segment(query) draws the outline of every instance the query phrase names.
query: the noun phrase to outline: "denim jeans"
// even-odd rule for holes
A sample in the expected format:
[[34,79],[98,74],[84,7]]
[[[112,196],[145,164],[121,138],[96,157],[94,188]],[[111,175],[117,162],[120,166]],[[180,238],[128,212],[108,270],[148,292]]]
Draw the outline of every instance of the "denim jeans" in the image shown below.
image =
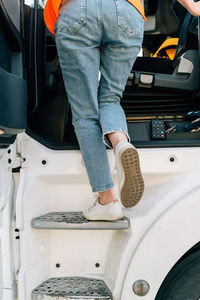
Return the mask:
[[[125,0],[68,0],[60,9],[59,16],[55,25],[55,34],[57,49],[68,99],[72,108],[73,123],[92,189],[93,192],[98,192],[105,191],[112,188],[113,184],[105,144],[112,146],[106,136],[109,133],[120,131],[126,133],[128,137],[126,118],[123,110],[120,104],[120,100],[133,65],[139,51],[140,51],[143,38],[144,22],[142,17],[135,7]],[[99,69],[101,73],[100,82],[99,79]]]

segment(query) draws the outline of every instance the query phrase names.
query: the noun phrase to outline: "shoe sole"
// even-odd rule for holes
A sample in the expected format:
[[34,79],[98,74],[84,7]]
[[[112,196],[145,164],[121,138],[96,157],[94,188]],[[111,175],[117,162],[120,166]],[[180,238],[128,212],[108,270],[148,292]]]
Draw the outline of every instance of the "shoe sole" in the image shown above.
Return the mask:
[[121,162],[124,173],[125,180],[120,192],[122,206],[129,208],[136,205],[140,200],[143,194],[144,190],[144,183],[140,168],[140,166],[139,157],[136,149],[132,148],[127,148],[129,149],[124,150],[121,155]]
[[84,214],[83,215],[87,220],[94,221],[115,221],[123,218],[123,215],[118,216],[114,215],[101,215],[91,216],[89,217]]

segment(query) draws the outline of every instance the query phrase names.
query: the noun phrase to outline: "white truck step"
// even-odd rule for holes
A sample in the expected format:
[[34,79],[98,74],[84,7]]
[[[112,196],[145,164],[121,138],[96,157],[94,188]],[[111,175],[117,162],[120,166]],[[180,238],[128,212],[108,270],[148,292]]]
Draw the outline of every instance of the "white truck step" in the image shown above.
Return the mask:
[[121,218],[120,220],[114,221],[90,221],[84,218],[82,212],[53,212],[38,217],[33,219],[31,223],[32,227],[36,229],[51,229],[78,230],[124,230],[128,228],[129,228],[130,224],[129,219],[125,217]]
[[49,300],[58,299],[62,300],[75,299],[88,299],[95,300],[99,299],[104,300],[112,300],[112,294],[106,284],[102,280],[80,277],[63,277],[59,278],[52,278],[47,280],[40,285],[32,291],[32,300]]

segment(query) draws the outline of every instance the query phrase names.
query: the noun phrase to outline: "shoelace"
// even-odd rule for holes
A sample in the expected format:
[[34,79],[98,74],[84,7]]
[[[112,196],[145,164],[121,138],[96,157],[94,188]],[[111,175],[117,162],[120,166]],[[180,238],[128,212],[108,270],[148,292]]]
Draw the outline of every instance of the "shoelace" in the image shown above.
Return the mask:
[[94,201],[93,205],[89,208],[89,210],[96,206],[98,202],[98,194],[95,194],[93,195]]

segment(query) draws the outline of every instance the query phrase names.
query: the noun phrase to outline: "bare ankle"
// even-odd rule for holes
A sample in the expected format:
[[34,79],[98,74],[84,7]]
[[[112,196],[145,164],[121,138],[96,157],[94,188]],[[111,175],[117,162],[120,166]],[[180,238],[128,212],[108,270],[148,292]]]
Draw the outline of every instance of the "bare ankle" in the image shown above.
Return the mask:
[[108,190],[103,192],[99,192],[99,196],[98,201],[100,204],[104,205],[108,204],[112,202],[117,202],[113,189]]
[[108,137],[113,147],[115,153],[115,151],[116,147],[119,142],[124,141],[128,141],[127,135],[123,132],[119,131],[120,132],[115,132],[108,134]]

